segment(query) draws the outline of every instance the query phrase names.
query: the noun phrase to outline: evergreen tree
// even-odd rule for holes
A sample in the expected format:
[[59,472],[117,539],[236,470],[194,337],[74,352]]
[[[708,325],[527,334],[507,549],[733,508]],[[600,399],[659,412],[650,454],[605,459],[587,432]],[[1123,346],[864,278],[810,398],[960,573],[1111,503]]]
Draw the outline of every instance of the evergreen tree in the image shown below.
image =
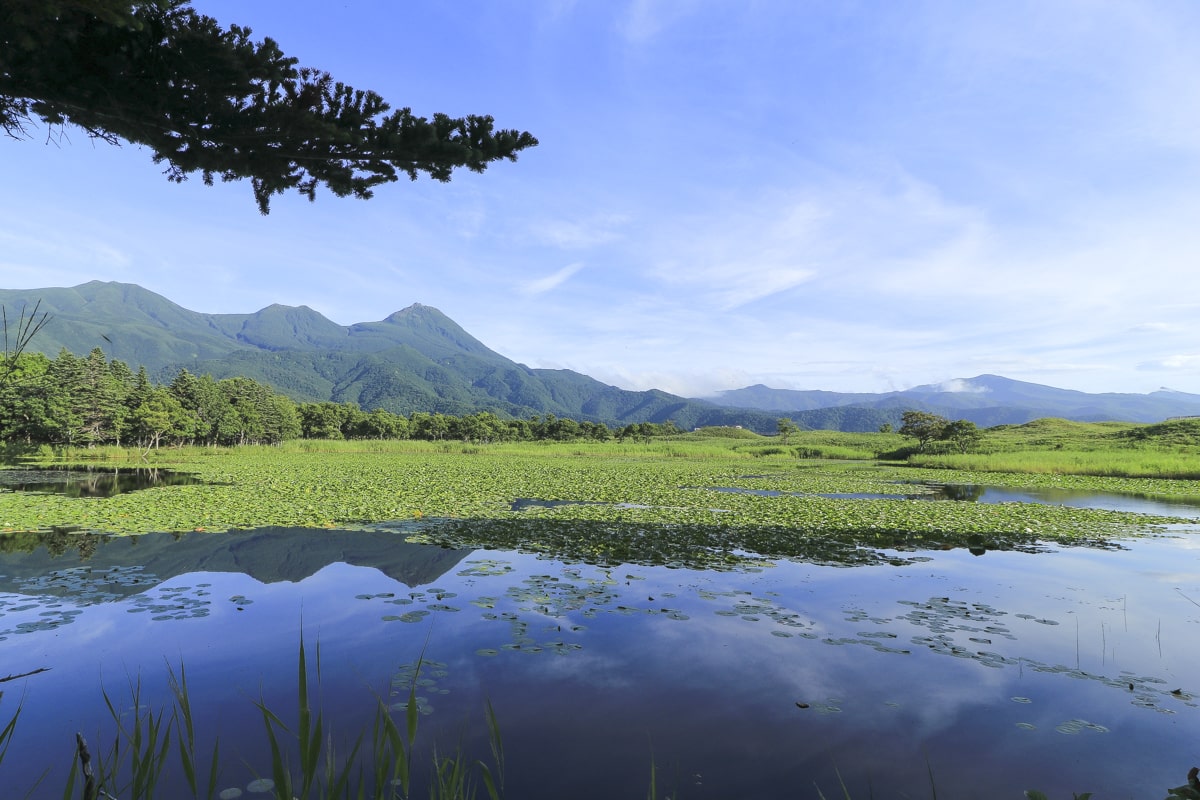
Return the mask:
[[271,393],[268,388],[262,412],[264,424],[263,436],[260,442],[268,444],[276,444],[283,441],[298,438],[301,434],[301,424],[295,403],[285,396]]
[[217,444],[220,439],[223,420],[232,413],[227,399],[210,375],[196,376],[182,368],[168,388],[192,418],[191,424],[192,428],[190,440],[211,446]]
[[52,400],[51,384],[47,376],[51,360],[41,353],[24,353],[7,364],[5,380],[0,382],[0,440],[30,444],[52,441],[55,435],[54,404]]
[[393,112],[380,95],[345,85],[321,70],[301,67],[269,38],[255,42],[248,27],[226,27],[190,8],[188,0],[6,0],[0,8],[0,127],[13,138],[33,138],[28,129],[38,119],[55,129],[70,123],[109,143],[124,141],[147,147],[173,183],[198,173],[205,183],[249,179],[259,210],[266,215],[272,196],[295,190],[312,200],[320,184],[339,197],[371,198],[374,187],[405,175],[414,180],[422,173],[446,182],[456,168],[482,172],[493,160],[516,160],[517,153],[538,143],[530,133],[495,129],[491,116],[452,117],[436,113],[432,120],[414,115],[407,107]]
[[84,362],[64,348],[47,368],[47,398],[48,412],[54,416],[50,442],[73,446],[87,443],[85,439],[85,419],[82,408],[82,402],[77,395],[84,382],[85,372]]
[[82,378],[72,396],[82,420],[82,438],[89,445],[114,443],[119,444],[120,434],[127,411],[123,403],[127,388],[114,377],[103,351],[97,347],[92,350],[82,364]]

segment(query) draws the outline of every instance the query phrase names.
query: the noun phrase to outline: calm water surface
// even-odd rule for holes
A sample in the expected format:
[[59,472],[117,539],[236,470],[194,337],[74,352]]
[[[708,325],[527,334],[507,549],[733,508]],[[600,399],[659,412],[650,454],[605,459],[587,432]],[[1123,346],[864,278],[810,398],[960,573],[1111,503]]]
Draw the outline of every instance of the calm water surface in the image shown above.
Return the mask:
[[311,653],[320,641],[322,701],[335,730],[356,734],[371,721],[376,693],[398,703],[423,652],[420,742],[487,753],[481,734],[485,700],[494,705],[507,748],[507,796],[517,798],[644,798],[654,760],[661,792],[692,798],[841,796],[839,774],[853,797],[928,797],[931,769],[939,797],[1019,798],[1027,787],[1058,797],[1091,790],[1106,798],[1164,796],[1200,758],[1200,537],[1191,531],[1122,542],[1119,549],[1052,548],[1041,553],[934,551],[902,566],[831,567],[783,560],[754,572],[710,572],[640,566],[605,568],[511,552],[445,550],[406,543],[402,533],[270,529],[246,533],[118,538],[52,538],[28,551],[0,554],[0,676],[47,670],[0,684],[0,722],[24,703],[15,740],[0,770],[0,785],[23,789],[49,768],[40,796],[59,797],[78,729],[95,742],[111,741],[114,729],[99,689],[127,705],[130,681],[142,678],[144,704],[165,701],[167,667],[185,663],[201,738],[218,735],[226,758],[220,788],[243,788],[269,770],[257,699],[287,718],[295,715],[296,654],[302,631]]
[[193,475],[157,468],[86,468],[72,469],[38,468],[0,469],[0,490],[49,494],[60,494],[72,497],[110,497],[120,494],[149,488],[201,484],[201,480]]

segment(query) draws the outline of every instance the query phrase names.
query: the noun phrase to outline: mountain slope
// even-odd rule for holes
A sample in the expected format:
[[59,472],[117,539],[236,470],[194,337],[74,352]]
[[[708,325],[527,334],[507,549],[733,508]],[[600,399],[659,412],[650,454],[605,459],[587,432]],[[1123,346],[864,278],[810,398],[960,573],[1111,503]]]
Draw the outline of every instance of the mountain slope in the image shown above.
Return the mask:
[[75,287],[0,292],[0,302],[12,316],[41,300],[41,310],[51,313],[51,320],[32,347],[53,357],[63,348],[82,355],[99,346],[108,356],[145,367],[157,381],[170,381],[181,368],[218,379],[243,375],[265,383],[299,401],[355,402],[365,409],[382,408],[402,415],[420,411],[461,415],[486,410],[516,418],[545,413],[614,425],[671,419],[683,427],[712,424],[741,424],[765,431],[774,430],[775,416],[760,411],[735,411],[661,392],[630,392],[567,370],[534,370],[492,351],[435,308],[416,303],[381,320],[341,327],[310,308],[273,305],[251,314],[206,314],[190,311],[139,286],[95,281]]
[[418,411],[460,415],[484,410],[515,418],[546,414],[618,425],[672,420],[683,429],[708,425],[739,425],[764,433],[775,432],[777,418],[787,416],[806,428],[872,431],[885,424],[897,425],[904,409],[919,409],[986,426],[1021,423],[1048,416],[1085,421],[1114,420],[1149,422],[1200,413],[1200,395],[1163,390],[1147,394],[1087,394],[989,375],[879,394],[780,390],[759,385],[726,392],[711,399],[687,399],[656,390],[630,392],[569,370],[531,369],[491,350],[435,308],[415,303],[379,321],[340,326],[308,307],[271,306],[249,314],[207,314],[191,311],[137,285],[95,281],[74,287],[0,291],[10,321],[39,301],[52,318],[32,346],[52,357],[64,348],[80,356],[99,346],[109,357],[145,367],[156,380],[167,382],[182,369],[219,378],[245,376],[268,384],[298,401],[353,402],[368,410],[378,408],[405,415]]

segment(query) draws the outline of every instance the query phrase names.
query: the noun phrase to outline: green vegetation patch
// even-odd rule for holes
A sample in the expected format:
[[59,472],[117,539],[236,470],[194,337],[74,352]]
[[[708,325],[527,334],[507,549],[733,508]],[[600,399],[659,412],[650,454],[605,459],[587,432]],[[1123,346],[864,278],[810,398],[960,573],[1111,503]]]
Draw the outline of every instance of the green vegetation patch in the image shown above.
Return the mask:
[[[999,483],[999,476],[879,465],[867,462],[813,462],[785,455],[758,456],[738,449],[745,440],[733,438],[722,452],[705,441],[595,446],[502,445],[466,448],[428,443],[369,443],[364,447],[315,445],[177,451],[174,466],[196,473],[206,484],[155,488],[101,499],[0,492],[0,529],[13,532],[61,528],[119,533],[242,529],[266,526],[351,527],[414,519],[449,520],[450,524],[423,526],[430,541],[457,546],[506,546],[612,563],[623,560],[713,566],[765,557],[798,557],[834,561],[854,560],[857,547],[899,549],[936,546],[1013,547],[1036,541],[1102,540],[1181,519],[1021,503],[992,505],[897,499],[833,499],[817,495],[854,493],[903,495],[922,491],[918,482],[932,478],[949,483]],[[807,538],[842,536],[850,550],[831,556],[806,551]],[[1119,489],[1154,494],[1184,492],[1184,485],[1123,480]],[[1111,481],[1076,479],[1103,491],[1113,491]],[[1045,478],[1006,476],[1017,485]]]

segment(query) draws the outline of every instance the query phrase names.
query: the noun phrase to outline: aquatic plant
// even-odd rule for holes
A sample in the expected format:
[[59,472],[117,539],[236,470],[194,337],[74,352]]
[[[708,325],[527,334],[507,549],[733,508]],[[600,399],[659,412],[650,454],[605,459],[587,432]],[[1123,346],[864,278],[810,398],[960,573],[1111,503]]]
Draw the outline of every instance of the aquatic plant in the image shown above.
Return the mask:
[[[655,452],[652,446],[599,445],[581,456],[563,446],[540,445],[483,447],[480,453],[444,452],[403,442],[390,449],[364,452],[340,446],[311,451],[251,447],[219,455],[187,451],[176,466],[198,476],[204,484],[153,488],[106,498],[79,498],[0,491],[0,531],[46,530],[55,527],[105,532],[209,531],[268,526],[345,527],[416,518],[492,520],[542,518],[661,525],[709,525],[726,529],[790,529],[798,534],[958,536],[982,535],[1056,537],[1115,535],[1178,519],[1023,504],[914,503],[902,495],[920,491],[919,481],[1020,484],[1061,478],[939,471],[859,463],[800,461],[790,456],[755,457],[727,450],[718,458],[702,442],[700,457]],[[1195,482],[1124,480],[1122,490],[1153,494],[1197,494]],[[847,499],[822,496],[849,493],[894,496],[890,499]],[[752,489],[759,495],[718,493],[717,488]],[[522,499],[545,501],[541,507],[514,507]],[[1092,479],[1105,488],[1116,479]]]
[[[415,795],[413,757],[419,726],[416,680],[410,684],[403,729],[391,716],[387,702],[376,696],[374,723],[358,734],[345,752],[338,752],[331,728],[313,692],[313,675],[320,681],[319,643],[315,667],[310,667],[302,636],[297,657],[297,721],[293,729],[261,699],[255,703],[262,717],[270,758],[268,777],[257,777],[247,789],[254,792],[267,792],[279,800],[327,800],[371,797],[407,800]],[[178,674],[168,666],[171,706],[154,708],[143,705],[141,677],[130,680],[129,711],[122,710],[105,689],[101,693],[117,731],[111,748],[94,759],[83,735],[77,734],[76,758],[66,778],[63,800],[76,796],[79,781],[82,800],[150,800],[159,795],[175,796],[167,779],[170,764],[178,762],[189,797],[210,799],[242,797],[242,790],[230,787],[220,791],[221,758],[219,743],[215,739],[203,775],[185,667],[181,663]],[[477,796],[481,785],[490,800],[501,800],[504,782],[504,746],[495,711],[488,702],[484,716],[492,762],[469,758],[459,745],[449,756],[433,752],[426,787],[431,797],[443,800],[468,800]],[[0,763],[17,728],[18,711],[0,732]]]

